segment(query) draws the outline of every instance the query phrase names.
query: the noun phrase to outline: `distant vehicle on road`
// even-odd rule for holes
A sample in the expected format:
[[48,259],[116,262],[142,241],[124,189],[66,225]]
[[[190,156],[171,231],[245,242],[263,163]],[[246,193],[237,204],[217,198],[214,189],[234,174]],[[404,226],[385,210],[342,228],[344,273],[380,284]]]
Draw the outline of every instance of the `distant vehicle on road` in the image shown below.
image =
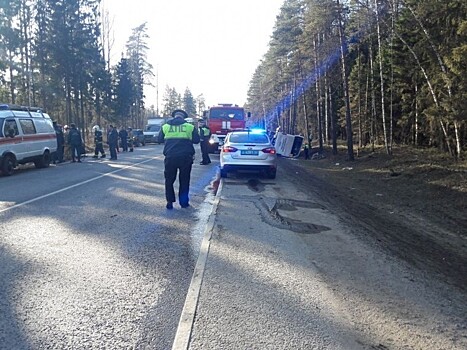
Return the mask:
[[132,131],[133,135],[133,139],[132,139],[134,147],[145,146],[145,137],[142,129],[133,129]]
[[148,118],[148,123],[144,129],[143,133],[144,133],[145,144],[146,143],[159,143],[158,139],[160,130],[161,130],[162,125],[166,122],[164,118],[150,118],[149,120]]
[[276,178],[277,162],[277,156],[276,151],[265,131],[252,129],[252,130],[233,131],[227,134],[224,144],[221,148],[220,157],[220,175],[224,178],[228,176],[228,173],[237,171],[242,172],[260,172],[272,179]]
[[57,149],[57,145],[56,134],[50,116],[37,107],[18,106],[5,104],[0,104],[0,172],[5,176],[12,175],[17,165],[33,162],[37,168],[45,168],[49,166],[53,155]]

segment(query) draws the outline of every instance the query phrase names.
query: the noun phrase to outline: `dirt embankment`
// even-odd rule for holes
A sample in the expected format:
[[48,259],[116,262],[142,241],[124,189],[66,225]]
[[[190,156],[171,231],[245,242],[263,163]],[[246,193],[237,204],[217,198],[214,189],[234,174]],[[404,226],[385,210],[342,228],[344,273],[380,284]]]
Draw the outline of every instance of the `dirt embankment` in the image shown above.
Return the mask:
[[421,150],[404,147],[394,149],[393,157],[386,155],[382,149],[376,152],[361,151],[354,161],[347,161],[345,151],[341,150],[337,157],[325,152],[325,158],[312,160],[281,161],[281,166],[285,166],[292,172],[307,171],[307,176],[297,176],[297,181],[303,188],[316,193],[346,222],[363,226],[368,234],[367,238],[421,269],[467,292],[467,161],[455,161],[447,155],[428,150]]

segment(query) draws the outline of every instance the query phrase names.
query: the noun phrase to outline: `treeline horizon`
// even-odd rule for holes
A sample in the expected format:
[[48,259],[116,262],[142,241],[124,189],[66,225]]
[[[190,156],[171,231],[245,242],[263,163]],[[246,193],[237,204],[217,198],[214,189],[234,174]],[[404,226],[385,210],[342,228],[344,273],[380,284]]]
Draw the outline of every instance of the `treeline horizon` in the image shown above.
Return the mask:
[[392,154],[392,147],[396,144],[435,147],[447,152],[454,157],[461,157],[466,145],[467,132],[466,123],[467,91],[467,2],[459,0],[285,0],[276,21],[268,49],[250,81],[247,104],[256,122],[271,130],[278,128],[287,133],[304,135],[306,140],[316,139],[321,151],[326,143],[337,153],[337,138],[346,139],[348,158],[353,159],[353,148],[384,146],[388,154]]
[[148,117],[159,115],[169,115],[172,108],[183,108],[193,113],[204,107],[204,98],[202,94],[195,99],[187,87],[182,96],[175,89],[167,86],[163,98],[164,103],[161,109],[153,104],[146,106],[144,88],[153,84],[153,66],[147,61],[148,45],[147,24],[143,23],[132,30],[120,59],[115,65],[111,63],[110,58],[113,54],[113,22],[99,0],[62,0],[58,1],[42,0],[11,0],[0,2],[0,103],[41,107],[61,124],[75,123],[81,130],[88,131],[96,124],[101,126],[112,124],[127,127],[143,128]]

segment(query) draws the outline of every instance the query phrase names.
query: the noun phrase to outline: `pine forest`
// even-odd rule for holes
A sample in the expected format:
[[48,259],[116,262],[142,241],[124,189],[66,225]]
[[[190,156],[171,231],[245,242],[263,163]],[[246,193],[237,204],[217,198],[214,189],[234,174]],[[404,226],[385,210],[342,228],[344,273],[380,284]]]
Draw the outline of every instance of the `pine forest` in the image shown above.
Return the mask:
[[[349,160],[354,158],[354,148],[383,146],[389,155],[397,144],[436,148],[455,158],[461,158],[466,147],[467,73],[467,1],[458,0],[285,0],[277,16],[267,51],[251,78],[248,88],[247,108],[251,111],[253,121],[267,129],[303,135],[308,142],[314,141],[320,150],[327,144],[336,152],[339,140],[345,143]],[[113,66],[110,61],[113,40],[112,23],[100,0],[0,0],[0,102],[20,105],[41,106],[63,124],[73,121],[81,128],[88,129],[95,123],[142,126],[148,116],[159,112],[145,105],[144,89],[154,78],[153,67],[147,59],[147,23],[134,28],[118,63]],[[182,95],[167,86],[164,98],[164,111],[179,105],[198,115],[204,106],[204,97],[194,98],[188,88]]]

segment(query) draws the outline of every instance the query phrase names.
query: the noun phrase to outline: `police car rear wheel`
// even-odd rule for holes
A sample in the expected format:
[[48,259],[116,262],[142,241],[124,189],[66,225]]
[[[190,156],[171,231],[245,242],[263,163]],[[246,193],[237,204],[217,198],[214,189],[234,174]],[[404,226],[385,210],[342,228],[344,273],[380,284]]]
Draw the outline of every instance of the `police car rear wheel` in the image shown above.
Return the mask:
[[5,155],[3,162],[1,166],[1,171],[4,176],[9,176],[13,174],[14,170],[15,164],[14,160],[12,156],[7,155],[6,157]]

